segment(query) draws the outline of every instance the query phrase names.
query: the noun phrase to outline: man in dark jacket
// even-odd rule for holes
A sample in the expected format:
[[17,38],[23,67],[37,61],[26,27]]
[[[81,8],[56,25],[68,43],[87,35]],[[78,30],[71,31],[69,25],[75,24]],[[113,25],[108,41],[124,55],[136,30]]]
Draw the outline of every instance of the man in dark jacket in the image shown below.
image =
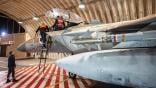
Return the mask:
[[15,79],[15,71],[16,65],[15,60],[15,56],[14,56],[12,51],[9,52],[8,63],[8,70],[7,79],[6,83],[10,82],[10,79],[9,79],[11,72],[12,74],[13,82],[14,82],[18,81]]
[[40,41],[42,42],[44,47],[46,48],[46,34],[47,36],[46,32],[50,31],[49,30],[48,26],[44,23],[41,23],[41,24],[37,30],[36,29],[36,33],[40,32],[41,37]]

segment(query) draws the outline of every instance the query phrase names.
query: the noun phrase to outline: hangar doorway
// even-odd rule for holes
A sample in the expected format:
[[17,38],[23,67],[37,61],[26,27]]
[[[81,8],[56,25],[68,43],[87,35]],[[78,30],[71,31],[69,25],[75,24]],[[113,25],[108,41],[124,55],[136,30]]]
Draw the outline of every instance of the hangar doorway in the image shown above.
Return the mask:
[[6,53],[7,45],[0,45],[0,57],[6,57]]

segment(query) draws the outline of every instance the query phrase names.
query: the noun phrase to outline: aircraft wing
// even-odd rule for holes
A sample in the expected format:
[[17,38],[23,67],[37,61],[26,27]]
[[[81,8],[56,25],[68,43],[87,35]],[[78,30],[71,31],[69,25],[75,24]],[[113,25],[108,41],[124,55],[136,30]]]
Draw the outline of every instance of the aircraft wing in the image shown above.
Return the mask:
[[45,33],[52,37],[60,36],[63,32],[64,34],[64,30],[60,30],[62,31],[57,31],[47,32]]
[[146,41],[134,41],[122,42],[113,47],[114,48],[118,49],[117,48],[119,49],[124,48],[143,48],[148,47],[146,48],[156,47],[156,40],[150,41],[152,40],[148,40]]
[[54,37],[63,35],[64,36],[76,36],[74,37],[79,36],[86,35],[90,35],[94,32],[93,31],[89,31],[85,32],[83,31],[69,32],[65,32],[63,29],[62,31],[58,31],[46,32],[49,36]]
[[50,48],[50,50],[48,51],[53,52],[68,52],[70,53],[73,52],[59,42],[55,41],[54,42]]
[[69,32],[62,34],[65,36],[76,36],[89,35],[94,32],[92,31],[85,31],[87,32],[81,31],[78,31],[74,32]]
[[[140,19],[128,21],[125,21],[112,24],[112,26],[116,26],[116,27],[115,28],[111,28],[108,30],[106,31],[110,32],[117,33],[122,33],[122,32],[126,33],[129,32],[127,33],[132,32],[136,32],[141,30],[145,28],[152,23],[155,23],[156,21],[156,16],[147,16],[149,17],[145,17]],[[119,25],[117,26],[115,25]]]
[[90,32],[90,34],[94,32],[108,32],[113,34],[116,33],[114,34],[122,33],[126,33],[137,32],[143,30],[149,30],[148,27],[149,27],[149,25],[152,30],[154,26],[155,28],[155,24],[152,23],[156,23],[156,16],[147,16],[149,17],[145,17],[140,19],[128,21],[119,22],[106,24],[89,25],[88,25],[80,27],[71,27],[71,28],[66,30],[66,33],[64,30],[57,32],[54,31],[54,33],[47,33],[51,35],[51,36],[60,35],[63,33],[63,35],[68,36],[81,36],[85,34],[89,34]]

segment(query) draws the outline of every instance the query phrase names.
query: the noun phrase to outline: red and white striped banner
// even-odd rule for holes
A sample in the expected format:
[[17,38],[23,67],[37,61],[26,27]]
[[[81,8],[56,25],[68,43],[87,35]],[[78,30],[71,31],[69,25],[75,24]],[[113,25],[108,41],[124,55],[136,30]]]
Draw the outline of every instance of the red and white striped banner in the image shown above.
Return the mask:
[[[89,85],[91,85],[91,81],[90,80],[79,77],[76,79],[70,79],[68,76],[68,72],[67,72],[63,69],[61,69],[54,64],[46,64],[44,72],[43,71],[43,67],[41,68],[39,72],[38,71],[38,66],[32,66],[21,68],[16,70],[16,79],[19,81],[15,82],[12,82],[8,83],[1,87],[4,88],[89,88]],[[5,79],[4,81],[6,81]]]

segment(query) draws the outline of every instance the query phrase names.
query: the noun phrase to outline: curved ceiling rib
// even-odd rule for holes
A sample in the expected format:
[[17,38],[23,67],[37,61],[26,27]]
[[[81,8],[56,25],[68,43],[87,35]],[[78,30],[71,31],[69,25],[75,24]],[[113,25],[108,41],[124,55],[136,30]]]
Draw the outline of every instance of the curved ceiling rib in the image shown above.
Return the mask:
[[[86,21],[89,22],[93,20],[97,19],[104,23],[109,23],[122,21],[127,20],[131,20],[147,16],[152,14],[156,14],[156,5],[155,7],[156,0],[84,0],[85,5],[86,3],[86,8],[83,10],[81,10],[78,6],[80,2],[80,0],[0,0],[0,12],[4,14],[17,21],[19,21],[21,20],[25,22],[22,25],[25,29],[30,35],[35,35],[32,33],[34,33],[36,29],[39,25],[39,23],[43,21],[47,23],[49,26],[53,25],[54,21],[54,19],[48,18],[44,16],[45,12],[53,8],[61,8],[63,9],[72,11],[76,13],[80,16]],[[39,21],[36,21],[32,20],[33,15],[34,16],[38,16],[40,18]]]

